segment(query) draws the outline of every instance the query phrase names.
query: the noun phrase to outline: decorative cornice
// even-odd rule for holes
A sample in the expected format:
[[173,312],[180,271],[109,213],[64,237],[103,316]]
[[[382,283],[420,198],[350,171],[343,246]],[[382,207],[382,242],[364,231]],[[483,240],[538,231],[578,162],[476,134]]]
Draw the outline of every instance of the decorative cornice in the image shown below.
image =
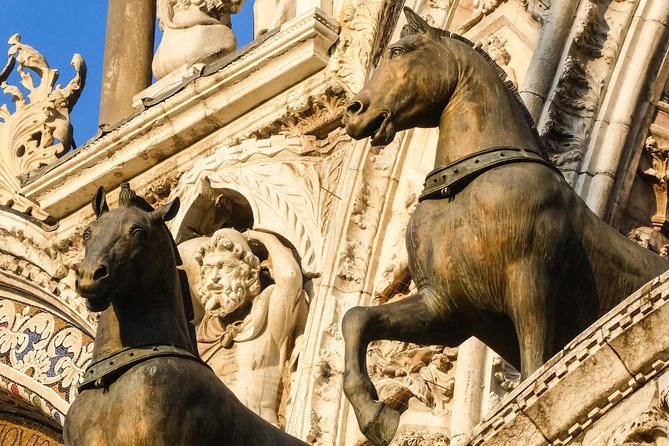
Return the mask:
[[[251,48],[248,52],[242,51],[225,60],[226,64],[215,62],[203,68],[202,75],[189,81],[167,98],[134,116],[114,130],[107,133],[66,157],[60,164],[50,166],[20,190],[24,195],[40,203],[43,209],[56,218],[66,216],[87,204],[97,186],[102,185],[111,190],[121,183],[152,167],[157,161],[166,159],[241,116],[257,105],[316,73],[326,65],[329,57],[328,50],[337,38],[337,25],[318,9],[285,23],[274,36]],[[75,189],[66,185],[76,185]]]

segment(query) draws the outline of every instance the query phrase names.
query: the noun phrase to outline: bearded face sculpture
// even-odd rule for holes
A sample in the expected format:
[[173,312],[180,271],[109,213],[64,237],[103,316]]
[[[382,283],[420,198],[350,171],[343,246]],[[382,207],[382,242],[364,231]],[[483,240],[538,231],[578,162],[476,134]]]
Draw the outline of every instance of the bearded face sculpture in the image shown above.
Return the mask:
[[252,252],[242,234],[235,230],[226,228],[215,232],[211,238],[201,246],[196,258],[200,266],[201,275],[197,293],[206,312],[214,316],[224,317],[243,307],[252,301],[260,293],[260,283],[259,278],[260,264],[259,260]]

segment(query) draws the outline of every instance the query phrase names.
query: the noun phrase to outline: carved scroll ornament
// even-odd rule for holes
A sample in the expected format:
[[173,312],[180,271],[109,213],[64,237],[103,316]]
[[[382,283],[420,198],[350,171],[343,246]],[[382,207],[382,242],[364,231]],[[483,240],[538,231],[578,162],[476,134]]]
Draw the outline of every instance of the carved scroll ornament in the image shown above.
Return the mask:
[[[86,75],[86,65],[81,55],[74,54],[71,63],[77,73],[65,87],[56,84],[59,73],[57,69],[50,68],[44,56],[32,47],[20,42],[20,35],[16,34],[9,38],[8,62],[0,72],[0,86],[5,94],[11,95],[16,110],[12,113],[6,104],[0,105],[0,158],[2,165],[0,172],[0,204],[12,207],[42,219],[33,208],[33,204],[16,193],[20,189],[19,175],[52,163],[75,146],[72,126],[70,122],[70,114],[84,87]],[[8,84],[7,80],[14,68],[17,61],[21,87]],[[39,79],[37,86],[32,73],[36,74]]]

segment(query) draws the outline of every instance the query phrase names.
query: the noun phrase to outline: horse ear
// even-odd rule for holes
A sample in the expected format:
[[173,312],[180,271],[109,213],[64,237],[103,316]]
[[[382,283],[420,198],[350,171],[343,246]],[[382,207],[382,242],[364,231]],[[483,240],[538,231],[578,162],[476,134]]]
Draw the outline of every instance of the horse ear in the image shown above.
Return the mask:
[[160,207],[151,213],[151,219],[158,219],[164,222],[172,220],[178,212],[180,205],[180,199],[177,197],[171,202]]
[[104,213],[110,211],[106,201],[106,195],[105,190],[103,186],[99,186],[95,194],[92,202],[92,206],[98,220]]
[[408,23],[411,28],[416,32],[422,34],[431,34],[432,28],[424,19],[417,14],[410,8],[405,6],[403,9]]

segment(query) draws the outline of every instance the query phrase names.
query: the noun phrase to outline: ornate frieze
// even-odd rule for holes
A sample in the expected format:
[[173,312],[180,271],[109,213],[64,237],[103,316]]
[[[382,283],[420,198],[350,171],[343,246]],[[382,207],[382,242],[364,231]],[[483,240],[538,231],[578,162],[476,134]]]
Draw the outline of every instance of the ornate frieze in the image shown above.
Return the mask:
[[[13,113],[6,105],[0,105],[0,158],[3,168],[0,172],[0,205],[9,206],[43,221],[51,219],[32,202],[17,193],[21,186],[19,177],[41,167],[52,163],[75,146],[72,127],[70,123],[70,114],[80,95],[84,86],[86,75],[86,64],[79,54],[74,55],[71,62],[76,74],[65,87],[56,84],[58,77],[58,70],[50,68],[44,56],[32,47],[21,42],[19,34],[14,34],[9,40],[8,61],[4,69],[0,71],[0,88],[13,99],[15,109]],[[21,87],[6,83],[17,61]]]
[[[47,387],[61,397],[63,401],[70,403],[76,395],[76,386],[91,358],[93,345],[92,338],[68,323],[43,309],[6,299],[0,299],[0,363],[5,365],[37,382]],[[62,424],[65,406],[60,405],[52,410],[46,406],[42,407],[46,415]],[[9,391],[14,392],[13,384],[8,384]]]
[[316,136],[320,140],[327,139],[330,132],[339,127],[348,99],[344,90],[338,85],[327,88],[323,93],[307,97],[303,102],[297,102],[290,105],[281,117],[254,130],[238,140],[238,142],[249,139],[266,139],[274,135],[283,135],[290,137]]

